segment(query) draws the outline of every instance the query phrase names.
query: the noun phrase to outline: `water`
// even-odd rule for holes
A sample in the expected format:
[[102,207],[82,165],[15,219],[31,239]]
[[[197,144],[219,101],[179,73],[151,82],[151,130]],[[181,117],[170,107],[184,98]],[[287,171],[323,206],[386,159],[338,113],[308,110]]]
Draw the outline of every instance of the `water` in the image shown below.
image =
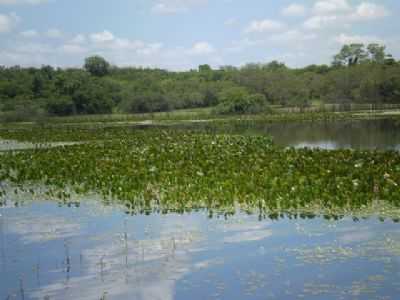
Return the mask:
[[387,119],[377,119],[375,120],[344,120],[324,122],[282,122],[268,123],[260,121],[248,121],[217,123],[207,123],[185,124],[174,125],[173,127],[177,128],[203,131],[217,133],[246,134],[258,134],[271,136],[276,144],[283,146],[298,147],[307,147],[329,149],[367,149],[400,150],[400,122],[395,120]]
[[1,139],[0,137],[0,153],[5,151],[14,150],[22,150],[31,149],[46,148],[62,146],[67,146],[71,145],[78,144],[77,142],[61,142],[41,143],[41,144],[26,142],[21,142],[13,140],[9,140]]
[[[135,299],[139,300],[206,299],[397,299],[400,292],[400,225],[391,220],[382,220],[377,217],[355,218],[349,215],[337,220],[329,220],[322,217],[265,219],[239,212],[227,218],[215,215],[211,219],[206,211],[191,212],[183,215],[175,214],[128,215],[120,205],[106,205],[99,200],[90,197],[70,205],[61,205],[56,202],[25,199],[25,203],[7,201],[0,209],[0,299]],[[211,132],[272,135],[276,143],[282,146],[335,148],[380,149],[400,149],[400,125],[393,120],[317,123],[283,123],[269,124],[254,122],[223,124],[197,124],[195,129]],[[192,129],[194,125],[179,125],[179,128]],[[19,150],[32,145],[18,145]]]
[[0,209],[0,299],[198,299],[292,299],[296,298],[317,299],[396,299],[400,291],[400,227],[391,221],[382,222],[373,217],[356,223],[350,218],[330,222],[322,218],[290,220],[286,218],[277,221],[259,220],[253,215],[238,214],[227,219],[221,217],[209,219],[206,212],[199,212],[182,215],[170,214],[166,215],[130,216],[117,206],[107,206],[87,200],[78,207],[60,206],[53,202],[30,202],[20,207],[8,206]]

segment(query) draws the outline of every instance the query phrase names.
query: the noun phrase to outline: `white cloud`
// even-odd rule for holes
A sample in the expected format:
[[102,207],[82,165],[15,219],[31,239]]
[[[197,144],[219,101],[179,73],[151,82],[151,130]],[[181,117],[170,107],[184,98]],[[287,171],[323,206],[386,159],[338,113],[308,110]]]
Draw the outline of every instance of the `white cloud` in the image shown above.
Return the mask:
[[303,23],[303,27],[307,29],[314,30],[326,28],[326,27],[348,26],[353,23],[358,22],[373,20],[385,17],[389,15],[389,11],[383,6],[367,2],[363,2],[355,6],[351,6],[347,0],[325,0],[316,2],[313,8],[313,15]]
[[[133,41],[128,39],[116,38],[112,46],[114,49],[118,49],[137,50],[142,49],[146,47],[146,45],[143,41],[137,40],[133,40]],[[153,44],[153,48],[155,47]]]
[[90,35],[90,39],[94,42],[97,43],[101,43],[113,41],[115,38],[113,34],[109,31],[107,30],[102,31],[104,32],[95,33]]
[[21,32],[20,33],[21,36],[27,38],[34,38],[39,36],[39,34],[36,30],[30,29],[32,30],[28,30]]
[[81,44],[86,42],[87,40],[86,36],[83,34],[77,34],[70,42],[74,44]]
[[371,20],[385,17],[389,15],[389,13],[384,6],[379,5],[372,3],[364,2],[362,3],[356,7],[356,11],[353,13],[351,17],[356,20]]
[[153,43],[142,47],[137,50],[137,53],[143,55],[153,55],[157,53],[162,49],[163,45],[162,43]]
[[320,0],[322,1],[318,1],[314,4],[313,11],[314,13],[319,15],[330,14],[346,11],[350,10],[352,8],[351,7],[347,0]]
[[160,3],[155,4],[152,9],[153,13],[162,14],[175,14],[181,12],[183,12],[187,10],[185,7],[175,6],[171,6],[164,2],[160,2]]
[[282,22],[266,19],[264,20],[256,20],[251,22],[245,30],[246,33],[255,33],[272,32],[281,30],[285,28],[285,26]]
[[191,49],[187,52],[191,55],[207,55],[212,53],[216,51],[215,50],[213,46],[207,42],[197,42],[199,43],[195,43]]
[[246,49],[264,44],[266,42],[263,40],[257,40],[246,38],[236,41],[233,41],[231,46],[227,47],[226,49],[228,52],[237,53],[241,52]]
[[285,16],[304,16],[306,13],[306,9],[304,5],[293,3],[286,7],[282,10],[282,14]]
[[266,226],[270,224],[269,222],[258,223],[256,222],[245,220],[238,220],[240,219],[232,221],[232,223],[225,223],[219,226],[218,230],[220,230],[227,234],[223,239],[224,243],[240,243],[247,242],[264,240],[272,235],[272,230],[266,228]]
[[[18,34],[20,38],[10,43],[8,47],[0,48],[0,64],[9,65],[38,66],[51,63],[57,66],[76,66],[80,65],[84,55],[99,54],[111,61],[116,61],[119,65],[130,66],[153,66],[155,67],[164,66],[165,55],[158,55],[163,47],[163,43],[155,42],[148,43],[140,40],[132,40],[118,37],[108,30],[86,35],[80,33],[68,39],[64,33],[63,38],[58,40],[59,44],[55,46],[53,41],[42,39],[34,42],[26,43],[26,39],[20,39],[23,37],[33,37],[36,33],[39,36],[47,36],[40,34],[33,30],[28,30]],[[192,53],[201,52],[199,45]],[[189,53],[186,52],[181,55],[180,60],[185,55],[190,58]]]
[[[102,296],[107,298],[155,300],[170,300],[174,299],[177,284],[193,270],[198,270],[199,266],[193,265],[191,254],[195,252],[203,251],[200,243],[203,239],[202,232],[197,227],[191,228],[191,221],[182,221],[182,225],[174,228],[170,225],[174,220],[170,218],[165,222],[161,223],[160,229],[154,237],[148,238],[139,238],[128,234],[125,240],[125,235],[116,230],[104,235],[100,234],[94,237],[93,242],[87,247],[83,248],[79,255],[85,266],[85,273],[80,276],[70,278],[68,282],[68,290],[66,294],[64,278],[55,278],[40,288],[27,292],[27,297],[37,299],[49,298],[54,299],[64,299],[62,298],[97,300]],[[70,244],[68,238],[75,238],[70,232],[80,235],[80,228],[74,228],[62,218],[44,216],[39,220],[40,228],[33,219],[33,235],[38,231],[40,237],[48,232],[53,235],[52,229],[56,231],[58,240],[67,239],[66,246]],[[17,219],[11,224],[13,228],[17,227],[17,233],[24,238],[31,238],[29,229],[26,225],[21,229],[13,224],[20,221]],[[82,217],[91,216],[92,212],[84,210]],[[60,220],[60,226],[52,220]],[[200,267],[207,267],[206,261]],[[96,208],[97,212],[103,208]],[[99,288],[99,281],[103,282]]]
[[304,22],[303,24],[304,28],[314,30],[321,29],[328,26],[335,24],[338,21],[339,17],[335,15],[330,15],[328,16],[315,16],[311,17]]
[[22,4],[37,5],[41,4],[46,3],[49,1],[47,0],[0,0],[0,5],[13,5]]
[[88,49],[85,48],[80,45],[74,44],[66,44],[62,46],[61,46],[60,50],[65,53],[68,54],[73,54],[71,55],[78,54],[82,54],[88,52]]
[[18,216],[14,217],[10,217],[6,220],[12,224],[9,229],[11,232],[17,234],[24,244],[37,243],[41,243],[52,240],[59,239],[67,239],[73,237],[78,236],[80,232],[80,225],[61,216],[45,215],[39,216],[25,216],[23,219]]
[[341,33],[340,35],[334,38],[335,42],[336,42],[343,45],[348,44],[357,43],[361,43],[365,44],[374,43],[384,44],[385,42],[381,39],[377,37],[373,36],[363,35],[348,35],[344,33]]
[[59,29],[53,28],[54,29],[49,29],[45,34],[48,38],[52,38],[57,39],[62,37],[63,35],[63,34]]
[[296,43],[300,42],[313,40],[317,38],[317,35],[313,33],[305,33],[299,30],[295,29],[293,30],[289,30],[285,32],[277,34],[272,35],[269,39],[271,41],[289,43]]
[[16,53],[31,54],[50,54],[54,52],[54,48],[47,44],[34,42],[32,43],[22,43],[18,45],[13,49]]
[[256,230],[244,232],[241,232],[232,236],[226,237],[224,238],[224,242],[227,243],[242,243],[247,242],[260,241],[270,237],[272,235],[272,231],[267,229],[263,230]]
[[152,8],[152,12],[156,14],[172,14],[183,13],[188,11],[194,7],[204,5],[208,3],[208,0],[159,0],[154,4]]
[[0,33],[7,33],[11,31],[16,25],[19,21],[19,17],[14,13],[10,13],[12,14],[0,14]]

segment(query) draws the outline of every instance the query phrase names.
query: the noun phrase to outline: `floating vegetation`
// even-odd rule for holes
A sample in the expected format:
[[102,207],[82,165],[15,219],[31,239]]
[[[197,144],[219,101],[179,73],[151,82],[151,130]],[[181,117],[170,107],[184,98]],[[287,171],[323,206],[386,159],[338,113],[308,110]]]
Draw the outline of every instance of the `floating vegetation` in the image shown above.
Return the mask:
[[341,262],[357,257],[358,253],[354,249],[350,247],[334,246],[328,245],[330,246],[318,246],[314,248],[310,248],[302,249],[301,248],[295,249],[288,249],[287,251],[296,255],[297,259],[309,264],[327,264]]
[[39,148],[5,152],[0,158],[0,191],[4,198],[11,198],[10,187],[17,194],[22,191],[36,193],[34,186],[49,186],[48,197],[68,199],[72,193],[83,194],[94,192],[103,196],[105,200],[116,200],[122,202],[130,213],[172,212],[185,212],[198,209],[208,209],[210,217],[216,214],[234,214],[238,209],[252,213],[256,212],[263,218],[277,219],[285,215],[291,218],[313,218],[321,214],[329,219],[338,219],[346,215],[360,216],[377,214],[383,218],[391,218],[397,222],[400,218],[400,153],[393,151],[372,151],[301,149],[275,147],[269,138],[258,136],[218,135],[166,130],[135,130],[131,128],[32,128],[31,129],[9,130],[0,131],[1,138],[45,143],[57,141],[87,141],[87,143],[49,148]]
[[365,280],[361,281],[357,281],[351,282],[350,286],[341,286],[332,284],[324,283],[313,283],[315,282],[306,283],[303,290],[304,296],[306,295],[322,297],[334,297],[340,299],[344,299],[357,297],[364,296],[373,297],[377,295],[379,289],[383,288],[383,283],[384,279],[380,274],[375,276],[370,276]]
[[[319,265],[324,265],[349,262],[353,259],[365,259],[374,262],[380,262],[391,267],[393,258],[400,256],[400,241],[398,232],[391,233],[386,233],[381,236],[362,242],[357,243],[351,246],[345,246],[336,243],[325,245],[319,245],[315,247],[309,247],[289,248],[285,250],[286,252],[294,255],[299,260],[306,264]],[[371,277],[370,280],[381,281],[382,276],[377,277]],[[384,272],[388,270],[383,269]]]

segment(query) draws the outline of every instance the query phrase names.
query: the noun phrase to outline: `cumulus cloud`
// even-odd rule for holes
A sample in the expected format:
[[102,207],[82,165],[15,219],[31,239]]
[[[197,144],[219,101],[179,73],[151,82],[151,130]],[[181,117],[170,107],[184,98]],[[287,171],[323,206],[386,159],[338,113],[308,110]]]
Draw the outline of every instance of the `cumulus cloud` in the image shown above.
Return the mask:
[[161,43],[151,43],[153,44],[149,44],[142,47],[140,47],[137,49],[137,53],[143,55],[152,55],[156,54],[163,48],[163,44]]
[[19,21],[19,17],[14,13],[9,13],[11,14],[0,14],[0,33],[7,33],[11,31],[16,25]]
[[307,29],[321,29],[328,26],[333,25],[338,21],[339,17],[335,15],[330,15],[326,16],[315,16],[311,17],[304,22],[303,26]]
[[73,54],[71,55],[79,54],[83,54],[88,52],[88,49],[80,45],[74,44],[66,44],[62,46],[61,45],[60,50],[63,52],[67,54]]
[[20,33],[21,36],[27,38],[34,38],[39,36],[39,33],[35,30],[32,29],[28,30],[21,32]]
[[174,14],[186,12],[193,8],[194,7],[196,7],[207,4],[209,0],[158,0],[152,7],[152,12],[156,14]]
[[292,30],[288,30],[288,31],[270,36],[269,40],[272,41],[286,43],[295,43],[313,40],[317,38],[317,35],[313,33],[306,33],[296,29]]
[[246,33],[259,33],[270,32],[279,31],[285,28],[284,24],[278,21],[267,19],[263,19],[265,20],[255,20],[250,23],[245,30]]
[[388,10],[387,10],[384,6],[371,3],[364,2],[359,5],[356,8],[355,12],[353,13],[351,17],[356,20],[370,20],[382,18],[388,16],[389,14]]
[[350,35],[343,33],[341,33],[341,34],[334,38],[335,42],[336,42],[343,45],[348,44],[357,43],[361,43],[365,44],[374,43],[384,44],[383,40],[375,36],[363,35]]
[[104,31],[96,33],[91,34],[90,37],[91,40],[96,43],[101,43],[113,41],[115,38],[113,34],[109,31],[108,30],[104,30]]
[[63,37],[63,34],[61,30],[54,28],[53,29],[49,29],[45,34],[48,38],[52,38],[57,39]]
[[86,36],[83,34],[77,34],[70,42],[73,44],[81,44],[86,42],[87,40]]
[[306,9],[304,5],[293,3],[286,7],[282,10],[282,15],[287,16],[294,16],[292,17],[300,16],[304,16],[306,13]]
[[238,53],[244,51],[245,49],[261,45],[266,43],[264,42],[266,41],[259,39],[260,40],[250,39],[246,37],[246,38],[240,40],[236,40],[232,42],[230,46],[225,49],[229,52],[236,53]]
[[193,46],[188,52],[189,54],[194,55],[207,55],[212,53],[216,51],[215,50],[213,46],[207,42],[198,42],[193,45]]
[[[59,67],[68,66],[76,66],[80,65],[84,58],[90,55],[99,54],[114,63],[125,66],[163,66],[164,61],[166,61],[166,55],[161,51],[165,46],[159,42],[146,42],[139,40],[133,40],[119,37],[115,35],[111,31],[107,30],[86,35],[77,33],[74,37],[60,31],[61,35],[54,32],[53,38],[60,36],[56,41],[51,41],[47,34],[50,32],[40,33],[32,29],[26,31],[20,32],[14,40],[10,40],[8,46],[0,47],[0,64],[8,65],[35,66],[39,66],[43,64],[52,64]],[[203,51],[207,53],[207,49],[199,45],[193,48],[193,54],[199,54]],[[172,64],[179,59],[182,60],[185,55],[189,57],[188,51],[180,54],[174,62],[167,62]],[[35,39],[27,43],[27,38],[32,38],[36,36],[41,37],[41,39]]]
[[353,24],[352,23],[368,21],[382,18],[388,16],[389,12],[384,6],[367,2],[363,2],[355,6],[351,6],[347,0],[326,0],[322,1],[318,1],[313,8],[313,15],[304,21],[303,27],[310,30],[318,30],[330,27],[334,27]]
[[314,13],[319,15],[330,14],[346,11],[350,10],[352,8],[347,0],[320,0],[322,1],[318,1],[314,4],[313,11]]
[[37,5],[41,4],[46,3],[49,1],[47,0],[0,0],[0,5],[15,5],[22,4]]

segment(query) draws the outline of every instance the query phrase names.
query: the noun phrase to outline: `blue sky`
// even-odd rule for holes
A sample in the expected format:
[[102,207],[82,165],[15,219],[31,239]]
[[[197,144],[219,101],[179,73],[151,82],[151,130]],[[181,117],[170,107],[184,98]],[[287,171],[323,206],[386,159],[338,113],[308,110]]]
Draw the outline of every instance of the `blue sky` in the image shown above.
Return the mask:
[[95,54],[102,55],[114,64],[122,66],[145,66],[181,70],[196,68],[199,64],[207,63],[215,67],[223,65],[242,65],[248,62],[267,62],[273,60],[282,61],[293,67],[330,62],[333,56],[343,44],[354,42],[377,42],[387,45],[388,51],[400,60],[400,21],[400,0],[284,0],[280,1],[264,0],[43,0],[0,0],[0,64],[5,65],[39,66],[45,64],[64,67],[81,65],[85,57]]

